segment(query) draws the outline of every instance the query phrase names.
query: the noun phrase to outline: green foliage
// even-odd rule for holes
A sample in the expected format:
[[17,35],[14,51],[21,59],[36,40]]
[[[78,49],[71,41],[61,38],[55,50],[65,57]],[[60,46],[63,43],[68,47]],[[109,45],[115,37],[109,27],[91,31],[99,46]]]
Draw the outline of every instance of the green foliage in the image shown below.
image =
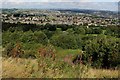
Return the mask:
[[86,56],[88,61],[91,56],[92,58],[92,63],[93,61],[92,65],[95,67],[111,67],[109,66],[113,67],[111,66],[117,66],[120,61],[118,61],[118,57],[117,59],[119,52],[120,49],[118,47],[119,43],[117,39],[111,38],[109,38],[105,36],[100,35],[102,36],[99,36],[93,40],[88,40],[88,41],[85,46],[86,55],[88,56]]
[[48,39],[46,35],[41,31],[35,31],[34,33],[34,37],[35,43],[40,43],[44,45],[48,44]]
[[61,28],[57,28],[55,32],[56,35],[63,33],[62,32]]
[[92,30],[92,34],[101,34],[102,32],[102,28],[101,30],[98,26],[97,28],[93,28]]
[[53,36],[54,32],[52,31],[47,30],[43,30],[44,33],[47,37],[49,39]]
[[26,50],[23,56],[22,54],[23,59],[24,58],[31,58],[35,59],[36,57],[36,53],[38,53],[34,50]]
[[21,42],[26,43],[33,43],[34,41],[34,33],[32,31],[28,31],[23,33],[21,39],[20,37]]
[[14,44],[12,43],[8,43],[5,48],[2,55],[5,56],[9,56],[10,57],[11,56],[11,52],[14,47]]
[[10,38],[11,32],[7,31],[5,32],[3,32],[2,35],[2,44],[4,48],[10,41]]
[[110,27],[105,29],[105,31],[106,29],[105,34],[108,35],[114,36],[120,38],[120,27],[118,26],[108,26]]
[[22,36],[23,32],[21,31],[13,31],[15,32],[5,31],[7,32],[3,32],[2,37],[2,43],[4,48],[8,43],[12,42],[10,43],[15,43],[19,41],[20,41],[20,39]]
[[61,47],[65,49],[75,49],[80,47],[81,45],[80,46],[81,42],[81,38],[78,36],[73,34],[69,34],[65,32],[63,33],[58,35],[54,35],[51,39],[52,40],[50,40],[52,44],[58,47]]
[[[120,64],[120,60],[118,59],[119,55],[118,55],[120,51],[119,46],[120,48],[120,38],[119,40],[120,35],[120,31],[119,26],[111,26],[105,27],[97,26],[99,27],[93,26],[88,26],[68,25],[53,25],[49,24],[43,25],[25,24],[17,23],[18,24],[10,23],[3,23],[3,27],[2,32],[3,30],[2,37],[2,45],[5,50],[4,51],[4,55],[10,56],[11,55],[11,51],[14,46],[15,43],[17,42],[21,42],[23,50],[25,50],[25,54],[22,55],[23,57],[28,58],[30,57],[35,58],[39,48],[45,46],[47,50],[49,47],[45,45],[48,45],[50,43],[57,48],[65,49],[60,52],[61,53],[62,51],[62,54],[57,54],[57,57],[61,58],[68,54],[75,54],[78,52],[74,51],[72,52],[73,49],[80,49],[84,51],[85,52],[82,58],[83,62],[86,66],[87,63],[91,63],[92,66],[97,67],[114,67]],[[50,52],[48,51],[47,51],[48,53]],[[59,49],[57,50],[60,51]],[[67,51],[70,50],[72,51]],[[102,34],[103,32],[103,36]],[[50,50],[49,48],[48,50]],[[92,61],[91,59],[92,57]]]
[[90,28],[85,28],[85,33],[88,34],[92,34],[92,29]]
[[73,34],[74,32],[75,31],[71,28],[69,29],[66,30],[66,32],[70,33],[68,34]]
[[19,40],[22,35],[22,32],[16,31],[14,31],[10,36],[10,38],[8,38],[12,41],[11,42],[15,41],[13,42],[21,41]]
[[84,28],[80,26],[81,27],[75,27],[74,30],[75,32],[73,33],[78,34],[85,34],[85,29]]

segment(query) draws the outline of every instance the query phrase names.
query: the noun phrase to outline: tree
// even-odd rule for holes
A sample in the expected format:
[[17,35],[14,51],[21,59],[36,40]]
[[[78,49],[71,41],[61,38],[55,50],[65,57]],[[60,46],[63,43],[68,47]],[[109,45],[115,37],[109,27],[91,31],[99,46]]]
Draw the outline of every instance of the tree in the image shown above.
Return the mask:
[[102,33],[102,29],[98,28],[93,28],[92,31],[93,34],[101,34]]
[[28,32],[24,32],[21,37],[20,40],[21,42],[26,43],[33,43],[34,41],[34,33],[31,31],[26,31]]
[[68,34],[73,34],[74,32],[75,31],[71,28],[69,29],[66,30],[66,32],[70,33]]
[[86,56],[87,54],[87,59],[88,61],[91,56],[92,58],[92,63],[93,61],[92,66],[97,67],[102,67],[106,68],[104,67],[110,68],[108,67],[113,67],[117,66],[120,62],[118,58],[117,59],[120,49],[119,50],[118,46],[120,42],[120,41],[115,39],[111,37],[110,38],[102,35],[101,35],[96,38],[92,40],[88,40],[88,41],[85,46]]
[[34,39],[36,43],[40,43],[44,45],[47,44],[48,44],[48,39],[46,35],[45,36],[44,32],[40,31],[35,31],[34,34]]
[[22,36],[22,32],[20,31],[15,31],[12,33],[11,34],[9,40],[10,38],[11,42],[15,42],[19,41],[21,36]]
[[61,47],[65,49],[77,49],[79,46],[80,48],[81,38],[76,35],[67,33],[65,32],[64,32],[61,34],[52,36],[52,39],[51,37],[50,41],[54,46]]
[[85,33],[88,34],[92,34],[92,29],[90,28],[85,28]]
[[81,27],[75,27],[74,30],[75,32],[73,33],[78,34],[85,34],[85,29]]

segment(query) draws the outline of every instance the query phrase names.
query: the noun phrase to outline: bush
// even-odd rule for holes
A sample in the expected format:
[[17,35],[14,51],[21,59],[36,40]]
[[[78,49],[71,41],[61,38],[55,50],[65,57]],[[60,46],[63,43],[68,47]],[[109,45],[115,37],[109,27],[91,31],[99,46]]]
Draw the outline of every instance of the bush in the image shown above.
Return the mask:
[[93,28],[92,30],[92,34],[101,34],[102,33],[102,29],[98,28]]
[[111,37],[112,38],[110,38],[103,36],[99,36],[93,40],[90,40],[86,43],[85,48],[87,60],[88,61],[91,56],[92,58],[92,64],[91,64],[92,66],[100,68],[101,67],[105,67],[103,68],[108,67],[106,68],[112,67],[116,67],[120,62],[118,58],[118,56],[120,49],[118,48],[120,44],[120,41]]
[[10,57],[12,55],[11,52],[14,47],[14,44],[12,43],[8,43],[5,47],[4,51],[3,52],[3,56],[9,56]]
[[15,42],[20,41],[20,37],[22,36],[22,32],[20,31],[15,31],[12,33],[11,34],[9,40],[10,38],[11,42]]
[[36,43],[40,43],[44,45],[48,44],[48,39],[46,35],[45,36],[44,32],[40,31],[35,31],[34,34],[34,36],[33,36]]
[[12,43],[8,43],[3,52],[3,56],[4,56],[8,57],[6,56],[11,57],[22,57],[24,53],[24,51],[22,49],[21,44],[17,43],[16,44]]
[[85,28],[85,33],[88,34],[92,34],[92,29],[90,28]]
[[34,41],[34,33],[32,31],[28,31],[23,33],[21,38],[20,39],[21,42],[26,43],[33,43]]
[[78,34],[85,34],[85,29],[81,27],[75,27],[74,30],[75,32],[73,33]]
[[37,57],[40,58],[40,57],[45,58],[47,57],[48,59],[48,57],[53,59],[54,61],[55,59],[55,55],[56,51],[54,47],[55,46],[53,46],[49,44],[46,46],[41,47],[38,51],[38,53]]
[[3,47],[7,46],[9,42],[11,42],[10,38],[11,32],[7,31],[5,32],[3,32],[2,35],[2,45]]
[[12,50],[11,52],[11,56],[15,58],[16,57],[22,57],[24,53],[24,50],[23,52],[22,47],[20,43],[18,41],[15,46]]
[[44,66],[48,65],[49,67],[49,63],[51,66],[50,62],[55,60],[55,55],[56,51],[54,47],[53,46],[49,44],[49,45],[41,47],[40,48],[37,53],[36,56],[38,64],[38,69],[39,71],[42,66],[44,69]]
[[31,58],[35,59],[36,57],[36,53],[38,53],[34,50],[26,50],[23,56],[21,57],[26,58]]

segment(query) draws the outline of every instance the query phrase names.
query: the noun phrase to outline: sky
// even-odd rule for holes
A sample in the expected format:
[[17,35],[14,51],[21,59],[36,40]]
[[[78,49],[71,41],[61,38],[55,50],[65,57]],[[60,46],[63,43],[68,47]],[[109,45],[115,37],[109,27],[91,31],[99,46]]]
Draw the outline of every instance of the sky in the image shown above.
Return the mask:
[[59,9],[57,8],[62,9],[89,9],[100,10],[104,10],[117,11],[118,9],[118,3],[116,3],[120,0],[0,0],[0,5],[3,5],[1,6],[0,7],[5,8],[23,8],[27,9],[30,8],[45,9]]

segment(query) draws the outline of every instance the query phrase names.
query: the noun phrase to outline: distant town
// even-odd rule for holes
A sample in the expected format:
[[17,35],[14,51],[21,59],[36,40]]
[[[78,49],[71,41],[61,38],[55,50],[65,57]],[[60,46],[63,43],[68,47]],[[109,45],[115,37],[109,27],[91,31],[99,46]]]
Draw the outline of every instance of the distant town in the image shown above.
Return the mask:
[[81,25],[92,26],[90,25],[99,26],[103,26],[114,25],[118,25],[118,20],[117,13],[108,11],[96,11],[88,10],[90,11],[84,10],[57,10],[53,9],[49,10],[44,10],[30,9],[32,10],[26,9],[3,9],[2,12],[2,22],[11,23],[19,23],[36,24],[41,24],[41,25],[49,23],[50,24],[59,24],[76,25]]

